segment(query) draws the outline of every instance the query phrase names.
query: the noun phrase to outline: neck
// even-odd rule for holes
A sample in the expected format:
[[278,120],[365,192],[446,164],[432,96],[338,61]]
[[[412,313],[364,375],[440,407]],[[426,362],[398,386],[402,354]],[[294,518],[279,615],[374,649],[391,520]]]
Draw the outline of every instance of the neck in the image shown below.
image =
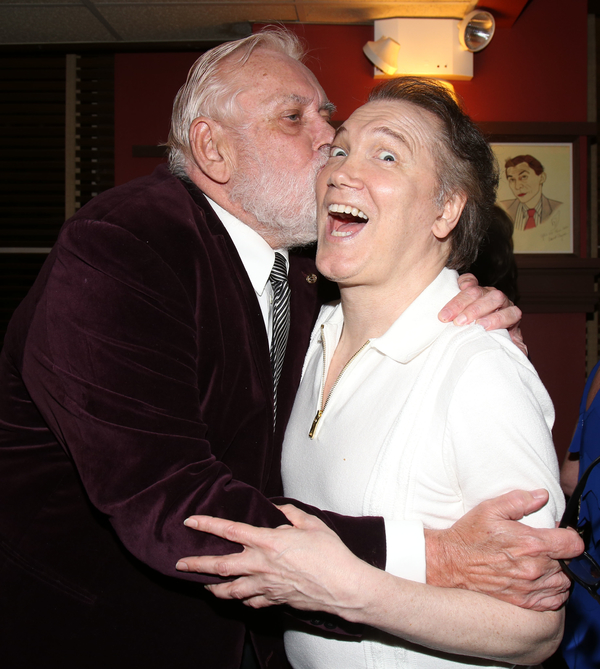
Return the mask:
[[188,167],[188,175],[191,181],[208,197],[233,216],[252,229],[256,232],[274,249],[286,248],[287,242],[283,237],[279,236],[258,221],[255,217],[244,210],[240,204],[236,202],[232,202],[229,196],[229,189],[227,184],[221,184],[210,179],[203,172],[197,168],[192,168]]
[[445,261],[440,261],[415,271],[415,267],[402,275],[396,276],[394,281],[381,286],[353,285],[340,285],[341,302],[344,314],[344,324],[343,337],[349,349],[358,348],[367,340],[382,336],[412,303],[438,275],[444,266]]
[[542,195],[542,191],[540,190],[532,199],[527,202],[523,202],[523,204],[527,209],[531,209],[535,208],[541,199]]

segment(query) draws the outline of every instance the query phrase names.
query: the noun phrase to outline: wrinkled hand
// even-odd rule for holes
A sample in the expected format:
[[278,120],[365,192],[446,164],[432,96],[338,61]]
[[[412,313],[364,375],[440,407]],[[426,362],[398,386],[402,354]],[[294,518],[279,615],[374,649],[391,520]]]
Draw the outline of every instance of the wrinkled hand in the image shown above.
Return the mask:
[[427,564],[427,582],[433,585],[462,588],[481,592],[522,607],[538,611],[557,610],[567,600],[570,583],[556,559],[571,559],[583,552],[583,543],[575,531],[568,529],[534,529],[516,521],[544,506],[548,499],[548,491],[538,490],[533,492],[515,491],[482,503],[473,509],[447,530],[426,530]]
[[185,521],[186,526],[224,538],[244,546],[243,552],[224,556],[200,556],[183,558],[177,564],[177,570],[219,575],[224,578],[239,577],[232,581],[204,587],[221,599],[238,599],[255,609],[276,604],[288,604],[300,610],[316,610],[342,615],[357,605],[348,591],[359,591],[361,581],[360,570],[372,568],[350,552],[335,533],[316,517],[307,514],[291,505],[279,507],[294,526],[284,525],[274,529],[254,527],[243,523],[205,516],[192,516]]
[[480,287],[475,276],[467,273],[460,276],[458,281],[461,292],[454,298],[441,310],[439,317],[442,322],[448,322],[452,321],[457,325],[464,325],[475,321],[487,330],[492,330],[506,328],[509,333],[514,344],[527,356],[527,349],[519,326],[523,313],[499,290],[489,287]]

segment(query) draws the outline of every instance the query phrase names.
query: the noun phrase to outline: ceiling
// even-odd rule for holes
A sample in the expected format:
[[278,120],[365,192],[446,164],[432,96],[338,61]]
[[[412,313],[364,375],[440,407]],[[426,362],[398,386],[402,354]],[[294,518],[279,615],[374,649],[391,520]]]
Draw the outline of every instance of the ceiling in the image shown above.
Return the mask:
[[[475,0],[256,0],[0,0],[0,45],[111,44],[177,42],[212,42],[238,38],[251,32],[251,23],[260,22],[347,24],[366,24],[376,19],[398,17],[434,17],[461,18],[479,3]],[[488,0],[479,4],[493,11],[499,27],[512,25],[526,4],[528,0]]]

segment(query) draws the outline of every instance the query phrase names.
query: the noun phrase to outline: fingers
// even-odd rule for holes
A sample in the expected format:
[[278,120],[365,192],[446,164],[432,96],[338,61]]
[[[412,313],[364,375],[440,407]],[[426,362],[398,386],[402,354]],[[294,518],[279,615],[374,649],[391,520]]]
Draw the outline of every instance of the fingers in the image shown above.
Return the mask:
[[224,578],[229,578],[249,573],[251,566],[251,558],[247,552],[222,556],[193,556],[182,558],[177,562],[176,567],[178,571],[217,575]]
[[286,504],[277,507],[295,527],[302,527],[312,516],[311,516],[295,506],[291,504]]
[[197,515],[191,516],[184,521],[184,525],[189,528],[211,534],[245,546],[257,546],[271,534],[272,530],[265,528],[259,528],[243,523],[210,516]]
[[555,574],[546,580],[544,589],[533,593],[528,606],[524,607],[539,611],[558,610],[565,604],[569,596],[570,592],[571,583],[568,577],[561,571]]
[[547,502],[549,498],[548,490],[540,489],[531,492],[519,490],[510,492],[482,503],[474,509],[479,509],[489,515],[500,519],[513,520],[519,520],[543,507]]
[[559,594],[539,599],[534,605],[527,607],[521,607],[524,608],[529,608],[533,610],[542,612],[547,611],[557,611],[567,602],[570,593],[568,588],[567,590]]
[[[426,534],[427,562],[427,579],[430,584],[471,589],[493,596],[518,606],[539,611],[559,609],[566,599],[571,584],[556,560],[574,557],[583,551],[583,543],[575,531],[567,529],[533,528],[517,521],[541,508],[548,500],[548,491],[542,489],[533,491],[514,491],[480,504],[455,523],[449,530],[439,531],[439,536],[429,530]],[[441,541],[442,549],[437,548]]]
[[[522,313],[520,309],[507,300],[506,305],[499,310],[476,318],[478,324],[487,330],[506,329],[510,331],[511,337],[517,343],[513,337],[513,328],[516,328],[516,332],[522,341],[522,336],[518,327],[522,317]],[[474,303],[473,308],[477,307],[478,303]]]
[[[510,307],[512,304],[503,293],[494,288],[485,288],[469,285],[456,296],[441,310],[439,317],[442,322],[454,321],[455,325],[463,325],[489,316],[498,310]],[[513,326],[514,314],[501,319],[503,328],[506,322]]]
[[525,356],[528,356],[528,349],[523,337],[522,333],[518,324],[508,328],[509,334],[513,342]]
[[567,560],[580,556],[584,549],[584,542],[575,530],[568,528],[563,529],[539,530],[545,546],[545,553],[551,558],[556,560],[560,559]]
[[460,289],[463,290],[470,287],[475,287],[479,286],[478,280],[474,274],[468,272],[463,274],[458,277],[458,284]]
[[555,571],[549,572],[539,579],[535,584],[535,589],[530,588],[522,591],[515,589],[507,589],[499,598],[519,607],[538,611],[558,610],[567,600],[569,596],[571,583],[568,577],[559,568]]
[[315,516],[307,513],[290,504],[286,504],[278,507],[284,514],[294,527],[304,530],[320,530],[329,531],[329,529],[325,523]]
[[466,317],[460,318],[467,307],[483,296],[483,289],[477,286],[465,288],[447,304],[443,308],[437,317],[443,322],[449,322],[453,321],[460,325],[469,322]]
[[273,588],[269,587],[267,583],[262,579],[254,577],[242,577],[234,581],[226,583],[208,585],[204,587],[219,599],[236,600],[242,601],[245,605],[254,608],[262,608],[274,605],[279,605],[285,603],[285,598],[277,596]]
[[243,577],[234,581],[226,583],[208,585],[204,587],[219,599],[240,600],[247,604],[247,600],[253,599],[254,601],[252,605],[255,609],[260,607],[254,606],[259,598],[263,601],[262,606],[271,605],[264,596],[258,580],[250,577]]

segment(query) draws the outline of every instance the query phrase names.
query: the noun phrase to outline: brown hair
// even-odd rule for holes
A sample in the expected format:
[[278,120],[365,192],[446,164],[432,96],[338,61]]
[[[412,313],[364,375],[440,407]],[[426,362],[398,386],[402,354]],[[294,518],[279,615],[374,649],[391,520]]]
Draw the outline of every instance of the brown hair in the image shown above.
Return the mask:
[[534,157],[528,154],[526,155],[519,155],[513,158],[507,159],[505,163],[505,170],[507,171],[509,167],[516,167],[518,164],[525,163],[534,171],[537,176],[541,175],[544,171],[543,165]]

